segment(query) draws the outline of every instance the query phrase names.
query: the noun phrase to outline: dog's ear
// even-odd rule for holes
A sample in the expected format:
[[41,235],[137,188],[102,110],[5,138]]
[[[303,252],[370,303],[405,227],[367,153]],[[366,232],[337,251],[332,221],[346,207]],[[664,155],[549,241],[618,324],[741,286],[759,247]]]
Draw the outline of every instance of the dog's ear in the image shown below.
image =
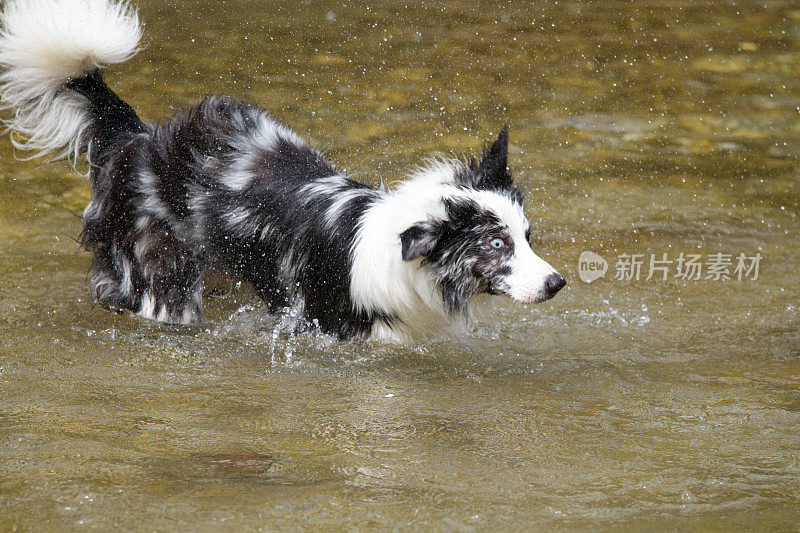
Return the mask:
[[508,127],[506,124],[500,132],[497,138],[494,142],[484,153],[480,161],[474,169],[476,172],[476,188],[487,189],[499,189],[508,188],[513,185],[511,176],[507,169],[508,151]]
[[420,257],[426,256],[432,251],[435,246],[437,241],[437,237],[431,225],[426,223],[421,223],[410,227],[401,233],[400,237],[402,248],[402,260],[407,261],[416,259]]

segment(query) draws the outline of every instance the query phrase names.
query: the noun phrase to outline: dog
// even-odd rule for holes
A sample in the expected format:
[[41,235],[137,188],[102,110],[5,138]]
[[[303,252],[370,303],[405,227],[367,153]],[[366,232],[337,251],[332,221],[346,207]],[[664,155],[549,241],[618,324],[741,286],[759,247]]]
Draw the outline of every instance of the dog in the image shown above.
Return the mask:
[[478,160],[435,160],[392,189],[376,188],[347,177],[312,146],[258,106],[213,95],[164,123],[146,123],[104,83],[101,70],[129,59],[139,51],[142,30],[136,10],[128,4],[107,0],[6,0],[0,19],[0,109],[13,113],[5,120],[14,147],[41,156],[88,160],[92,199],[84,211],[80,244],[92,252],[91,293],[100,306],[166,323],[193,324],[203,320],[203,275],[211,267],[250,283],[272,313],[294,313],[297,332],[312,329],[344,340],[365,337],[408,343],[419,335],[448,331],[469,321],[480,295],[505,295],[526,304],[551,299],[566,283],[564,277],[534,253],[530,245],[531,226],[523,210],[523,196],[507,168],[508,130],[506,126]]

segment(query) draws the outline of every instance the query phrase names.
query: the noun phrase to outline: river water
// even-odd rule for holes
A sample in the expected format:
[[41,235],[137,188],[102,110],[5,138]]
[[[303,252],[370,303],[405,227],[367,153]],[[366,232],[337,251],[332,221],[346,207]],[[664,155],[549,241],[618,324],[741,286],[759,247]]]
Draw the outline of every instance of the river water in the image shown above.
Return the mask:
[[[521,2],[389,0],[369,9],[359,2],[190,1],[177,3],[141,2],[147,46],[134,60],[107,73],[108,82],[147,119],[159,120],[213,92],[260,102],[362,181],[394,182],[430,154],[474,154],[507,122],[511,129],[510,166],[526,195],[538,252],[571,282],[554,300],[531,308],[501,299],[471,335],[407,347],[273,336],[275,322],[248,289],[219,280],[206,298],[207,323],[192,329],[162,326],[93,307],[87,292],[88,254],[76,246],[80,212],[89,200],[88,183],[63,163],[17,162],[7,140],[0,143],[0,529],[307,530],[342,528],[400,530],[754,529],[796,530],[800,521],[800,255],[798,208],[800,197],[800,7],[794,2],[593,1]],[[579,278],[579,256],[588,250],[608,261],[605,276],[588,284]],[[700,264],[700,280],[685,265]]]

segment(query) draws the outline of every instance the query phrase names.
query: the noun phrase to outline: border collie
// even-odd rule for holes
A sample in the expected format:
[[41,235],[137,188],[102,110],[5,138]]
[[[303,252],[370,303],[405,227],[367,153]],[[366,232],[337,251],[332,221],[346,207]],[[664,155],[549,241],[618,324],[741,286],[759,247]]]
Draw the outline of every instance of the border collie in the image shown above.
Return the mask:
[[502,294],[528,304],[550,299],[567,283],[564,278],[530,249],[530,225],[523,211],[523,196],[507,170],[507,127],[477,161],[436,160],[392,190],[375,188],[348,178],[314,148],[259,107],[213,95],[165,123],[146,123],[102,81],[101,68],[129,60],[138,50],[142,31],[135,8],[109,0],[6,0],[0,19],[0,109],[14,112],[5,122],[15,148],[76,160],[83,153],[88,159],[92,198],[83,215],[82,245],[93,252],[90,291],[100,305],[166,323],[191,324],[203,319],[203,273],[212,266],[250,283],[272,313],[287,312],[299,317],[295,330],[314,329],[345,339],[368,336],[408,343],[419,334],[439,333],[467,321],[478,294]]

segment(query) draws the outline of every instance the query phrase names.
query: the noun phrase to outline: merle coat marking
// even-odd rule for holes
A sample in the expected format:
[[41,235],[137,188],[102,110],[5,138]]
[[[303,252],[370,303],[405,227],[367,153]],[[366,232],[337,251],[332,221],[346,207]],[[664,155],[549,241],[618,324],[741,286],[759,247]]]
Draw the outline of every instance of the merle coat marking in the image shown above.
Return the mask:
[[3,7],[0,38],[0,107],[15,111],[6,124],[20,136],[11,139],[18,148],[74,157],[86,153],[93,198],[84,213],[82,245],[93,252],[91,292],[102,306],[165,322],[187,324],[202,320],[203,273],[212,265],[250,283],[273,313],[291,309],[298,315],[297,330],[313,327],[343,339],[370,336],[408,342],[418,333],[441,331],[469,316],[476,295],[502,293],[520,301],[535,302],[551,298],[564,284],[564,278],[534,254],[529,245],[530,225],[524,215],[523,196],[508,173],[506,128],[478,162],[437,161],[391,190],[377,189],[346,177],[304,140],[256,106],[212,95],[164,124],[146,123],[104,83],[99,69],[129,59],[136,51],[142,33],[135,10],[109,0],[8,0]]

